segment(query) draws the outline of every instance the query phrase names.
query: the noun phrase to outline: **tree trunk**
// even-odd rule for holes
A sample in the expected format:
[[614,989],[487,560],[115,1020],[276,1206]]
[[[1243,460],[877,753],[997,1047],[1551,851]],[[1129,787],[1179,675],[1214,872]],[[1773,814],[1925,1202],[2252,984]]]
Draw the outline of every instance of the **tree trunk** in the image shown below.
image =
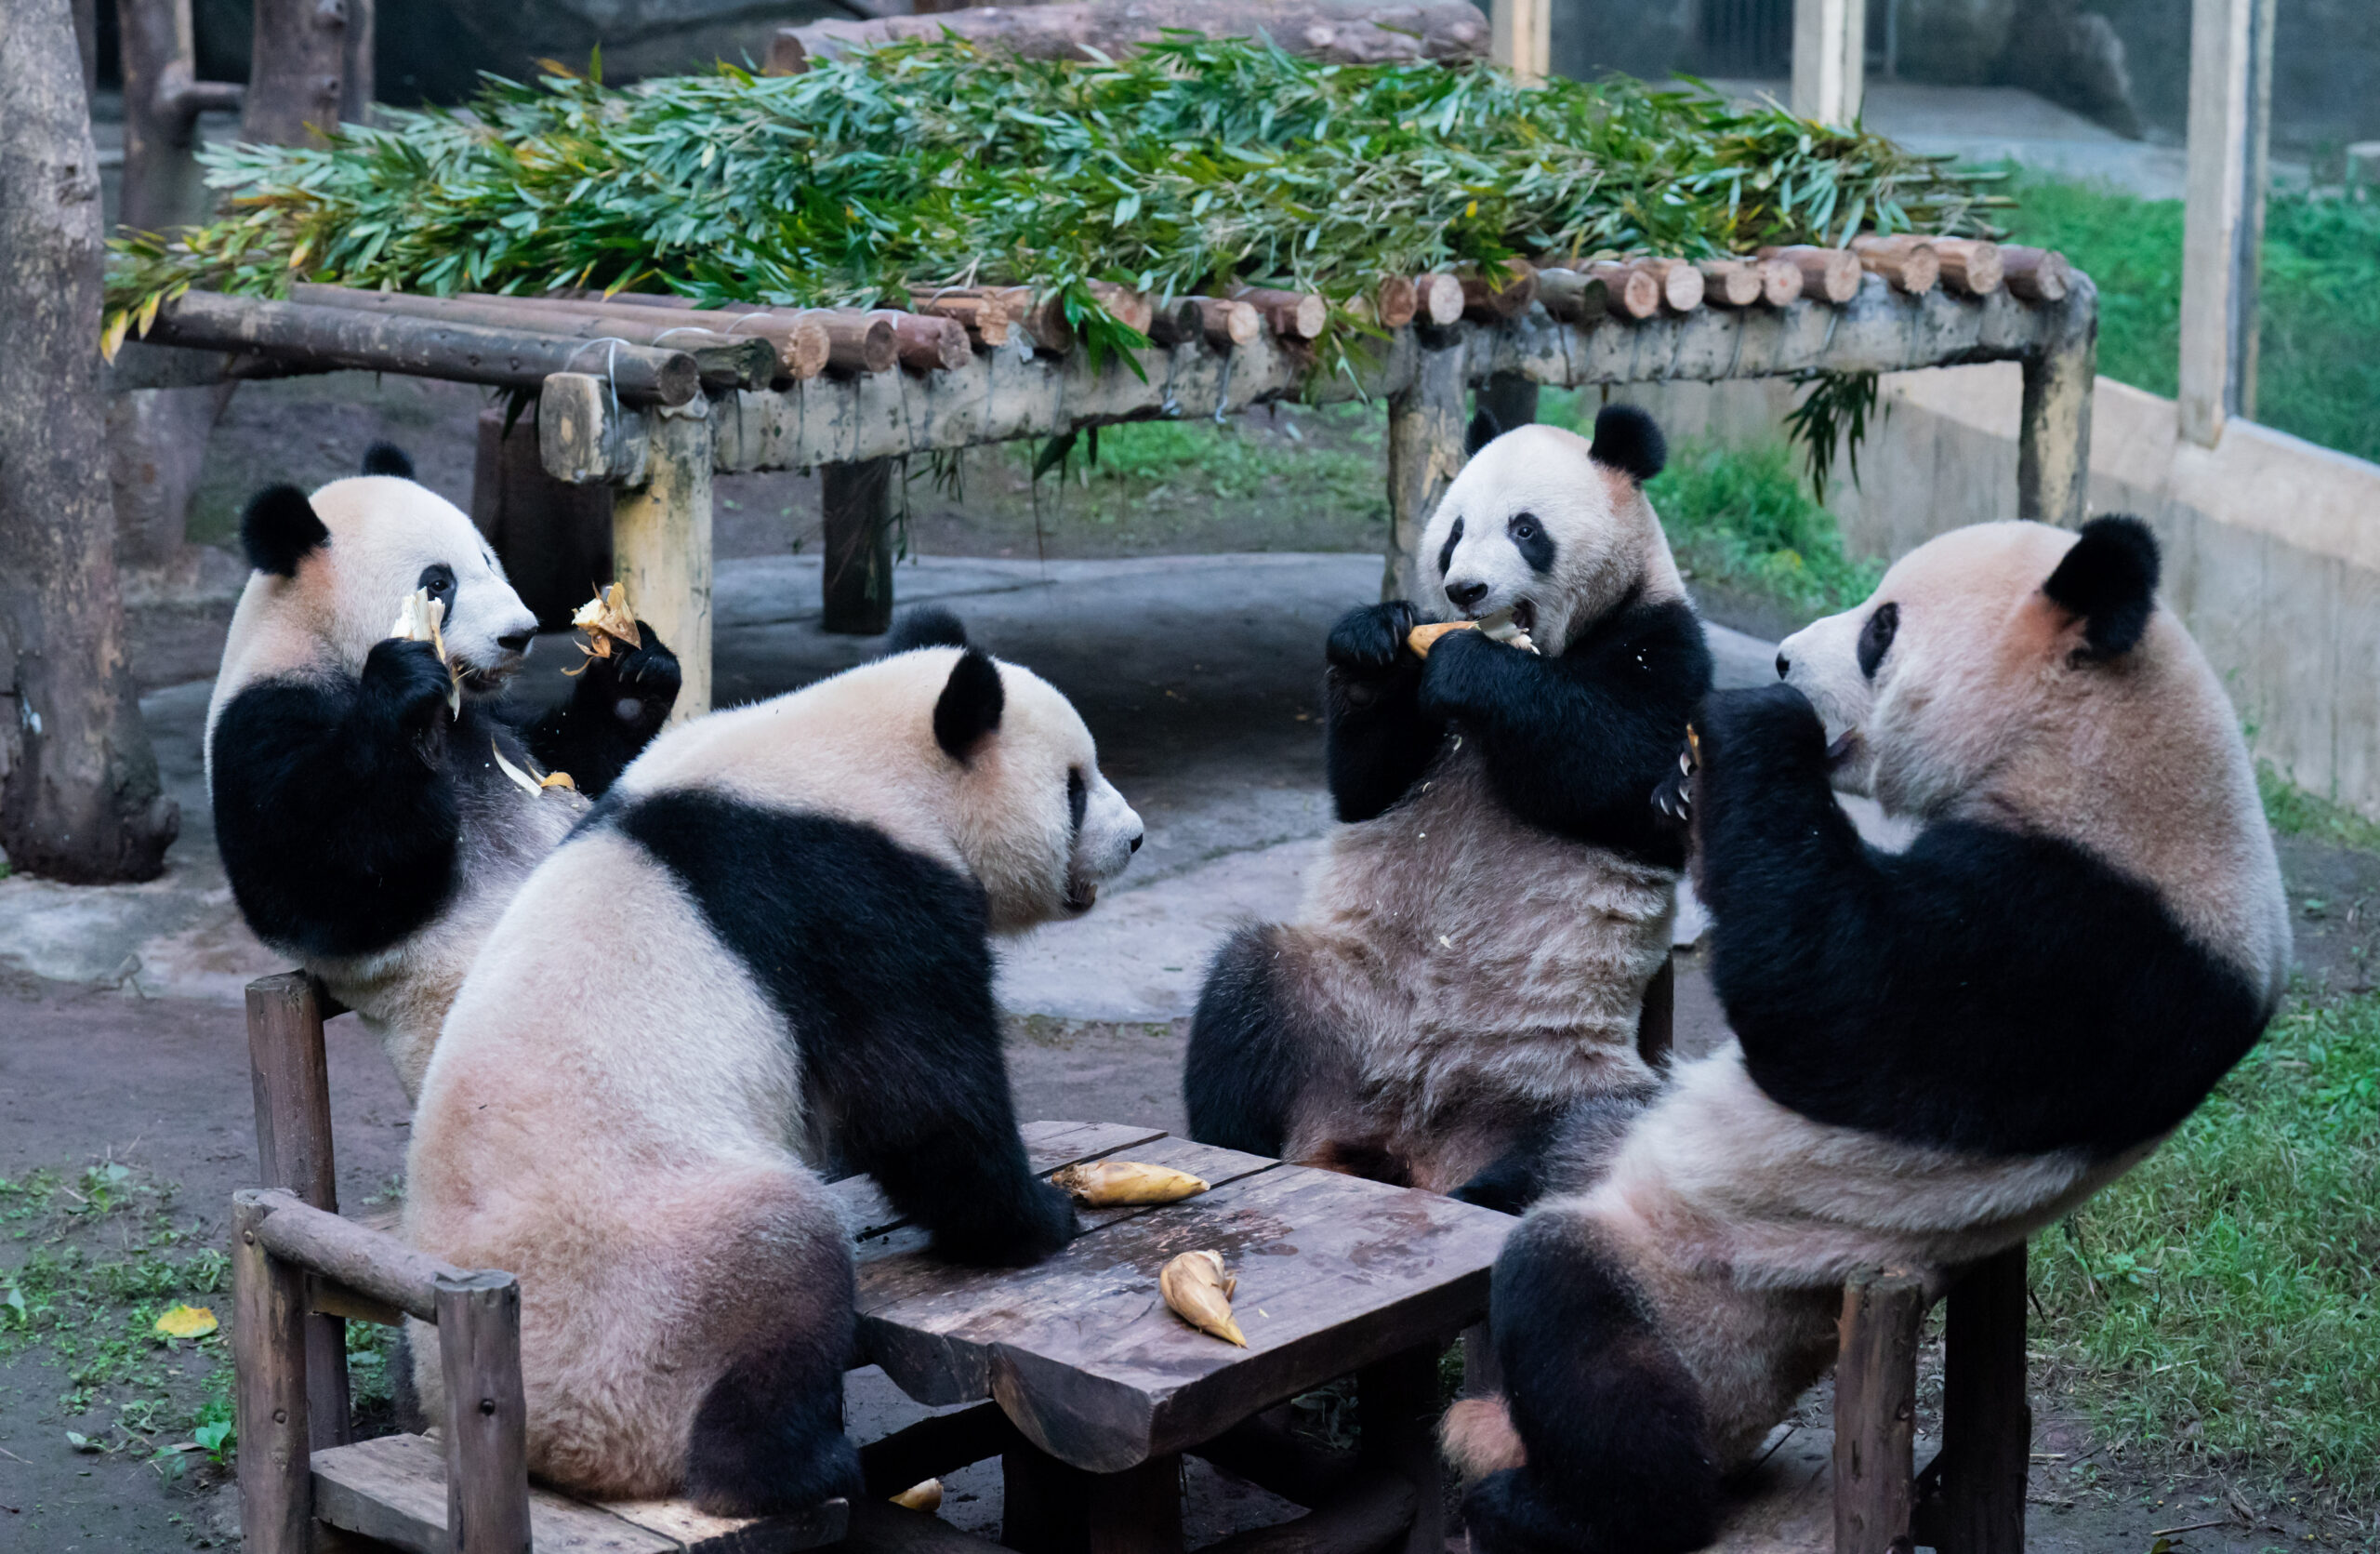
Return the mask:
[[347,92],[349,7],[355,0],[255,0],[250,86],[245,103],[242,135],[245,140],[288,145],[324,145],[340,120]]
[[0,356],[0,839],[14,868],[79,883],[154,878],[178,826],[178,808],[163,794],[125,654],[125,627],[112,551],[113,517],[100,449],[104,425],[99,374],[102,240],[99,184],[69,0],[0,0],[0,334],[10,345]]
[[117,0],[125,103],[125,155],[120,218],[122,226],[138,232],[160,232],[204,221],[212,206],[195,157],[197,116],[203,112],[236,110],[244,100],[239,85],[196,81],[191,0]]

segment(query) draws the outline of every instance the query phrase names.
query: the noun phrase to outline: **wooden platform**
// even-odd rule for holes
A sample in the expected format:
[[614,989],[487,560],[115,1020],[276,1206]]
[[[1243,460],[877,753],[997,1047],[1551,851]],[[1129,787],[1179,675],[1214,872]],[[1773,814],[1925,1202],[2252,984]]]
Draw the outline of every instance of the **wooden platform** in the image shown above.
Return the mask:
[[[531,1533],[537,1554],[791,1554],[842,1542],[849,1521],[847,1502],[838,1498],[790,1515],[747,1521],[707,1516],[681,1500],[588,1504],[533,1485],[529,1496]],[[448,1554],[448,1499],[443,1453],[437,1441],[423,1435],[400,1434],[311,1453],[314,1517],[325,1524],[418,1554]]]

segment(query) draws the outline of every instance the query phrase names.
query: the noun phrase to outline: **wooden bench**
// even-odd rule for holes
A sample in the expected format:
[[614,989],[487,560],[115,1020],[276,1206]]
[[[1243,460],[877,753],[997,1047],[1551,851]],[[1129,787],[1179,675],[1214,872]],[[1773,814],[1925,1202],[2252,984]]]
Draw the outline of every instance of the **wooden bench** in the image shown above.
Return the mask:
[[[755,1522],[708,1518],[682,1502],[593,1505],[530,1485],[525,1472],[517,1284],[509,1273],[459,1271],[337,1214],[322,1020],[336,1010],[311,978],[293,972],[249,985],[249,1025],[264,1188],[235,1198],[235,1343],[243,1520],[253,1554],[391,1547],[417,1551],[760,1554],[836,1544],[909,1554],[986,1554],[993,1546],[886,1499],[917,1481],[998,1455],[1004,1481],[1003,1544],[1025,1554],[1179,1554],[1181,1457],[1194,1454],[1301,1506],[1308,1515],[1212,1545],[1222,1554],[1445,1554],[1448,1530],[1434,1428],[1439,1411],[1438,1358],[1453,1336],[1485,1317],[1490,1267],[1511,1219],[1465,1203],[1114,1124],[1038,1122],[1024,1132],[1037,1171],[1117,1153],[1199,1174],[1210,1190],[1172,1206],[1086,1211],[1078,1241],[1030,1270],[982,1270],[943,1264],[865,1177],[833,1184],[854,1238],[860,1327],[855,1364],[877,1364],[919,1402],[959,1406],[861,1447],[865,1495]],[[1950,1296],[1943,1451],[1923,1476],[1913,1471],[1916,1361],[1924,1293],[1914,1278],[1863,1273],[1846,1287],[1832,1442],[1788,1439],[1736,1493],[1721,1549],[1884,1554],[1919,1542],[1960,1554],[2017,1554],[2030,1428],[2024,1400],[2024,1256],[2021,1249],[1972,1268]],[[405,1314],[438,1322],[451,1413],[434,1434],[350,1441],[344,1321],[398,1322]],[[1191,1331],[1155,1295],[1156,1271],[1179,1251],[1219,1248],[1241,1279],[1234,1306],[1250,1342],[1244,1350]],[[1328,1454],[1291,1437],[1277,1413],[1292,1398],[1353,1375],[1361,1449]]]

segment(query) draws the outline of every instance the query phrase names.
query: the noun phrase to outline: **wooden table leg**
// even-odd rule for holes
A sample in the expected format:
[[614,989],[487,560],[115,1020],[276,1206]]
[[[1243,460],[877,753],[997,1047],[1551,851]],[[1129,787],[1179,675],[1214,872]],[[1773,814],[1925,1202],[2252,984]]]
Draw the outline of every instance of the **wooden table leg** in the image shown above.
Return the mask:
[[2027,1394],[2026,1336],[2027,1253],[2021,1245],[1973,1265],[1947,1296],[1941,1496],[1933,1526],[1942,1554],[2022,1554],[2031,1419]]
[[1388,1546],[1390,1554],[1444,1554],[1446,1537],[1440,1457],[1434,1429],[1439,1415],[1438,1380],[1439,1345],[1421,1345],[1360,1371],[1356,1379],[1361,1456],[1365,1464],[1395,1471],[1410,1482],[1416,1496],[1413,1521],[1402,1539]]
[[1168,1454],[1116,1474],[1088,1473],[1028,1447],[1004,1453],[1002,1544],[1024,1554],[1179,1554],[1183,1547],[1180,1456]]

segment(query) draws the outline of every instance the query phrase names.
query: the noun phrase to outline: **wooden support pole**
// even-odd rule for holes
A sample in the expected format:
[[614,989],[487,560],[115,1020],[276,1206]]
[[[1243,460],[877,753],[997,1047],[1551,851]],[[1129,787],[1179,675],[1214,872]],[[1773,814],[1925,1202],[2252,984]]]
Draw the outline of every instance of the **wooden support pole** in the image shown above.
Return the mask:
[[[260,1184],[287,1190],[310,1206],[335,1215],[337,1210],[330,1109],[320,990],[309,973],[290,972],[254,980],[246,988],[247,1019]],[[345,1445],[351,1438],[344,1321],[320,1314],[305,1317],[311,1446]]]
[[304,1204],[284,1189],[257,1189],[252,1195],[260,1215],[256,1241],[278,1258],[330,1280],[352,1293],[428,1322],[435,1320],[435,1287],[441,1277],[461,1277],[460,1271],[388,1234]]
[[341,0],[255,0],[252,33],[253,44],[249,89],[244,102],[242,139],[283,145],[324,145],[338,126],[345,99],[348,60],[348,11]]
[[1361,1464],[1387,1480],[1401,1480],[1413,1492],[1413,1512],[1402,1536],[1385,1544],[1386,1554],[1445,1554],[1446,1538],[1440,1456],[1434,1428],[1440,1414],[1437,1388],[1438,1345],[1425,1343],[1391,1357],[1357,1373],[1357,1397]]
[[2260,101],[2268,84],[2272,0],[2195,0],[2192,7],[2178,404],[2179,430],[2185,438],[2204,446],[2216,445],[2226,418],[2240,413],[2254,394],[2248,388],[2261,241],[2266,153],[2260,128],[2268,122]]
[[1838,126],[1851,124],[1860,113],[1863,94],[1866,0],[1794,0],[1791,106],[1794,115]]
[[656,413],[649,418],[645,474],[641,484],[615,487],[613,511],[615,572],[638,616],[651,625],[679,659],[682,684],[669,721],[683,722],[709,710],[712,696],[713,482],[713,425],[707,402],[696,400],[694,414]]
[[1417,549],[1431,514],[1464,461],[1465,343],[1460,332],[1438,334],[1421,329],[1415,337],[1416,371],[1409,384],[1390,396],[1387,454],[1390,528],[1382,587],[1382,600],[1411,599],[1418,592]]
[[1858,1271],[1846,1283],[1839,1323],[1841,1337],[1835,1376],[1833,1468],[1836,1554],[1910,1554],[1911,1531],[1917,1345],[1925,1305],[1923,1279],[1870,1268]]
[[125,134],[120,223],[126,228],[151,232],[203,221],[212,203],[195,157],[197,116],[204,111],[239,109],[244,90],[238,85],[196,80],[191,0],[116,0],[122,58]]
[[894,603],[892,504],[892,487],[899,463],[893,458],[826,465],[822,472],[823,536],[823,605],[821,629],[831,633],[879,635],[890,629]]
[[1552,73],[1550,34],[1552,0],[1491,0],[1490,50],[1493,60],[1509,68],[1524,84],[1538,84]]
[[248,1554],[311,1554],[311,1493],[309,1437],[305,1278],[298,1267],[274,1259],[258,1239],[257,1227],[269,1213],[253,1189],[234,1194],[231,1254],[234,1307],[231,1327],[235,1373],[235,1415],[240,1447],[237,1465],[244,1546]]
[[1941,1554],[2022,1554],[2031,1422],[2027,1394],[2026,1342],[2027,1253],[2020,1245],[1973,1265],[1950,1293],[1946,1316],[1941,1495],[1928,1527]]
[[448,1405],[445,1433],[448,1547],[456,1554],[529,1554],[531,1545],[525,1443],[525,1395],[521,1366],[519,1284],[512,1274],[497,1271],[480,1271],[439,1279],[435,1289],[441,1371]]
[[2079,526],[2087,513],[2093,395],[2096,379],[2096,308],[2095,292],[2086,277],[2076,277],[2069,301],[2060,305],[2059,322],[2040,353],[2023,359],[2018,470],[2018,516],[2069,527]]

